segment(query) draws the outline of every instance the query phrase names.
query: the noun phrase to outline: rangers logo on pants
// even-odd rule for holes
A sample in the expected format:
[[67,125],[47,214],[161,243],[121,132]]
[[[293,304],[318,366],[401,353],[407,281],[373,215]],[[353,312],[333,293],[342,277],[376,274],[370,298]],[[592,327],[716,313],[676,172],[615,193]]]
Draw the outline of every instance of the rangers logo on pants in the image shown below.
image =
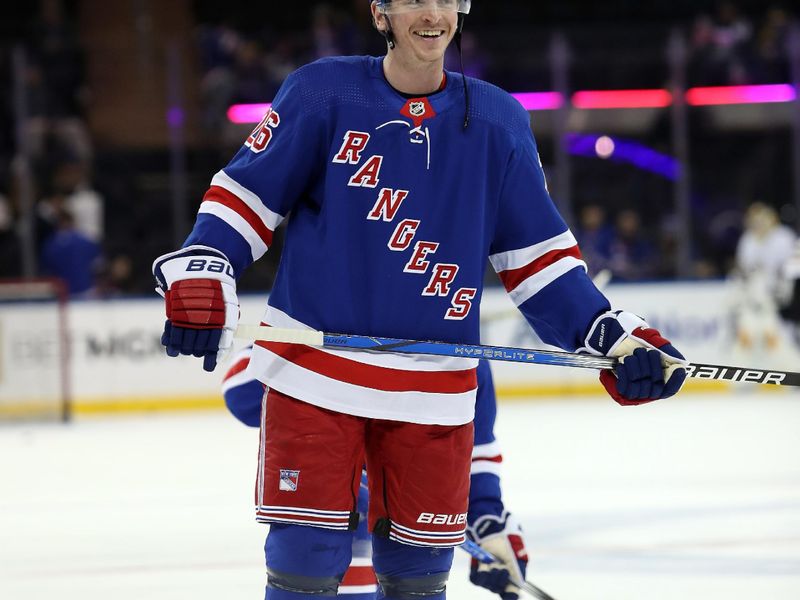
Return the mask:
[[293,492],[297,491],[300,470],[291,470],[281,469],[280,474],[279,491],[288,491]]

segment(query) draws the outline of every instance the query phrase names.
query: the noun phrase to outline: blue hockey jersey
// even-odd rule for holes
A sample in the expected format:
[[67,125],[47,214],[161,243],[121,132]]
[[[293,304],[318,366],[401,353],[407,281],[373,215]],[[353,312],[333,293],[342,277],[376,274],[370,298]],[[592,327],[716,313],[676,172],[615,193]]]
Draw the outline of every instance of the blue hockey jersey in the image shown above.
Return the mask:
[[[186,245],[200,244],[216,248],[227,255],[238,275],[269,248],[275,228],[286,218],[288,228],[279,270],[263,321],[272,326],[319,329],[328,332],[479,343],[479,304],[487,257],[517,305],[544,341],[569,350],[578,347],[595,315],[610,308],[606,299],[590,282],[575,240],[550,200],[527,113],[510,95],[484,82],[468,78],[470,93],[469,127],[464,128],[464,94],[460,77],[447,73],[444,89],[427,97],[407,98],[393,89],[384,78],[380,57],[327,58],[300,68],[287,78],[272,106],[231,162],[214,176]],[[277,343],[258,343],[249,370],[257,379],[286,394],[332,410],[368,417],[447,425],[463,424],[472,420],[476,383],[474,359],[337,351]]]

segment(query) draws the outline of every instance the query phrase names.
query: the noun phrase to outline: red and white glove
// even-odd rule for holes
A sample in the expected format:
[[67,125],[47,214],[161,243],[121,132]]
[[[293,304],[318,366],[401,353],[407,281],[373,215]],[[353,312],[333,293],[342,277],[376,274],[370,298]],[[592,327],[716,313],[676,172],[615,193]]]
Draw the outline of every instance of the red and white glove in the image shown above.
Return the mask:
[[686,367],[688,363],[679,351],[655,329],[651,328],[643,319],[632,313],[623,311],[610,311],[600,315],[589,329],[583,350],[595,355],[619,358],[619,364],[613,371],[609,369],[601,371],[600,380],[611,397],[621,405],[637,405],[672,396],[679,391],[686,377]]
[[486,563],[473,559],[471,565],[470,580],[473,584],[483,587],[500,596],[502,600],[515,600],[519,598],[520,584],[525,581],[528,556],[523,539],[521,527],[508,511],[504,511],[502,515],[488,514],[479,517],[468,527],[467,534],[469,538],[496,558],[496,562]]
[[167,319],[161,341],[169,356],[190,355],[204,358],[203,369],[211,372],[232,346],[234,333],[239,319],[239,307],[233,270],[226,256],[220,251],[204,246],[189,246],[178,251],[161,256],[153,262],[153,271],[157,284],[156,291],[165,298]]

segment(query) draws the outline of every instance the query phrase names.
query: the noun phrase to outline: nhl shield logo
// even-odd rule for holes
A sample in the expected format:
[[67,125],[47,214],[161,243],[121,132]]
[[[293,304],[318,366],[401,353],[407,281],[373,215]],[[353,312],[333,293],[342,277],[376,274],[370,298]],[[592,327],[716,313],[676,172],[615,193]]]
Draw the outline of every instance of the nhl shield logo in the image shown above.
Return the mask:
[[421,101],[409,102],[409,111],[412,117],[420,117],[424,115],[426,111],[426,106],[424,102]]
[[279,490],[293,492],[297,491],[300,470],[289,470],[281,469],[280,473]]
[[400,113],[407,118],[412,120],[414,129],[420,127],[424,121],[435,117],[436,113],[427,98],[420,98],[408,99],[401,109]]

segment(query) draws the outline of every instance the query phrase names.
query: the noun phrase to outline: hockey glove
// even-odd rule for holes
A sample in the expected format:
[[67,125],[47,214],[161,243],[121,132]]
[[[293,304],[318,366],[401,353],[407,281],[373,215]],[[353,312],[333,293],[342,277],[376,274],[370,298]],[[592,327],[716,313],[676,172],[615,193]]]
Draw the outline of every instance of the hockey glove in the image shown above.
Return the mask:
[[232,346],[233,336],[240,315],[233,269],[224,254],[212,248],[203,246],[190,246],[181,250],[161,256],[153,263],[153,271],[157,284],[156,291],[165,298],[167,319],[161,341],[169,356],[190,355],[203,358],[203,368],[207,371],[213,371],[216,365]]
[[528,557],[520,526],[507,510],[500,516],[489,514],[479,517],[467,530],[468,537],[482,548],[497,558],[497,562],[485,563],[473,559],[471,563],[470,582],[500,595],[503,600],[517,600],[519,596],[519,586],[525,579]]
[[672,396],[679,391],[686,377],[687,362],[679,351],[655,329],[651,328],[643,319],[629,312],[621,311],[610,311],[600,315],[593,323],[586,338],[584,350],[592,354],[619,358],[619,363],[614,370],[601,370],[600,380],[611,397],[621,405],[637,405]]

